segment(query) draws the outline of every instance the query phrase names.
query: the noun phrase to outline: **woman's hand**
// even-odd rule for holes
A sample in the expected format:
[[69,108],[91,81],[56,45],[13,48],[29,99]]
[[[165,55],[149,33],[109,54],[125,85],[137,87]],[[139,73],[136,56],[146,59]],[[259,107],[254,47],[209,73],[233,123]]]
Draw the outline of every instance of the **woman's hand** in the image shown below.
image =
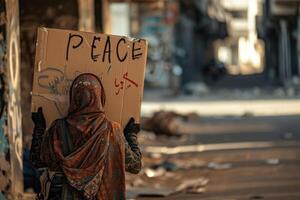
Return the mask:
[[43,128],[46,128],[46,122],[43,112],[42,107],[39,107],[37,112],[33,112],[32,115],[32,120],[35,125],[35,126]]
[[130,118],[130,119],[124,129],[124,133],[126,137],[127,136],[133,133],[136,134],[139,132],[140,132],[140,124],[136,123],[135,124],[135,120],[134,118]]
[[140,130],[140,124],[136,123],[135,122],[134,118],[130,118],[129,122],[127,124],[124,129],[124,134],[127,142],[125,144],[125,170],[129,172],[135,174],[139,173],[140,170],[142,165],[141,160],[142,155],[138,144],[137,134]]

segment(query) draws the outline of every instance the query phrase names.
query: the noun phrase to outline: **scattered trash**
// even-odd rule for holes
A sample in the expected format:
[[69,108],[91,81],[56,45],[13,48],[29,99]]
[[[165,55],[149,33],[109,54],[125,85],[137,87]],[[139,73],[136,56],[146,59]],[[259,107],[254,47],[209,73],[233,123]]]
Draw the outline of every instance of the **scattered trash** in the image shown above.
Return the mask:
[[201,82],[194,82],[186,84],[185,88],[185,92],[188,94],[190,94],[200,96],[200,95],[207,94],[209,91],[209,89],[205,83]]
[[266,162],[267,164],[272,165],[278,165],[280,161],[278,158],[269,158],[271,159],[267,159]]
[[232,164],[231,163],[227,163],[221,164],[215,162],[211,162],[208,164],[208,168],[209,168],[217,170],[221,170],[228,169],[232,167]]
[[147,177],[151,178],[161,176],[166,174],[166,172],[174,171],[178,168],[176,164],[172,162],[166,161],[161,162],[163,163],[153,165],[145,169],[144,171]]
[[156,169],[147,168],[144,170],[144,174],[145,173],[147,177],[152,178],[161,176],[165,174],[166,172],[166,170],[164,168],[160,167]]
[[149,146],[145,147],[145,152],[150,153],[159,153],[163,154],[170,155],[181,153],[199,152],[202,152],[206,150],[205,147],[205,145],[188,145],[186,146],[178,146],[174,147],[158,146]]
[[205,185],[206,186],[208,184],[209,180],[208,178],[202,177],[200,178],[188,180],[183,181],[183,183],[182,183],[177,187],[176,191],[179,192],[196,193],[202,193],[206,191]]
[[126,199],[132,199],[138,197],[165,197],[170,195],[174,193],[175,191],[172,189],[161,187],[138,187],[132,188],[128,187],[130,188],[126,188]]
[[154,169],[163,168],[167,171],[174,171],[178,168],[176,164],[172,162],[166,161],[162,162],[161,164],[153,165],[152,168]]
[[184,122],[183,116],[176,113],[174,112],[161,111],[154,113],[154,114],[150,119],[146,121],[142,124],[142,128],[149,131],[153,131],[155,134],[174,135],[180,135],[180,133],[178,131],[179,126]]
[[206,162],[205,162],[201,160],[199,160],[199,158],[194,159],[192,158],[188,159],[190,160],[179,160],[179,159],[173,162],[177,165],[178,169],[184,169],[184,170],[196,168],[206,167]]
[[142,129],[146,131],[153,132],[157,135],[179,136],[180,136],[185,133],[185,130],[187,126],[187,123],[192,122],[199,120],[199,116],[198,114],[193,112],[185,114],[180,114],[175,112],[160,110],[162,111],[155,112],[151,118],[143,118],[142,121]]
[[149,156],[151,158],[158,159],[162,158],[162,154],[158,153],[150,153]]
[[249,111],[247,111],[241,116],[245,118],[254,117],[254,113]]

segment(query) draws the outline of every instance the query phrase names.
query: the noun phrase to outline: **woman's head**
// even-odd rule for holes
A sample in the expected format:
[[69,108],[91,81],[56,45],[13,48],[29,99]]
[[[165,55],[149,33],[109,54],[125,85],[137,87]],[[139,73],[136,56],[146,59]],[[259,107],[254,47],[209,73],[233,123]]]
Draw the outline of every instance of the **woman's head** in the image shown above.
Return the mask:
[[70,91],[70,99],[69,114],[71,113],[84,112],[84,113],[89,112],[103,112],[103,108],[105,104],[105,94],[103,86],[100,80],[96,75],[88,73],[85,73],[80,75],[76,77],[71,86]]

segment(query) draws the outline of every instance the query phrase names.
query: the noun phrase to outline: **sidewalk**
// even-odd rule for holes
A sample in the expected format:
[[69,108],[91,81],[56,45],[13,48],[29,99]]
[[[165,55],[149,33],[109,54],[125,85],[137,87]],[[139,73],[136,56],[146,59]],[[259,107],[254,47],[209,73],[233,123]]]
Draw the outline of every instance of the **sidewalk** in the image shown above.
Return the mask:
[[263,90],[258,94],[253,94],[248,91],[240,92],[242,91],[216,91],[215,93],[211,92],[202,96],[182,95],[176,97],[168,96],[166,91],[160,90],[152,90],[148,91],[145,91],[144,98],[142,105],[142,116],[151,116],[152,113],[159,110],[170,110],[181,113],[196,113],[202,116],[210,116],[239,115],[249,114],[257,116],[268,116],[291,115],[300,115],[300,98],[297,96],[288,97],[284,96],[269,94],[265,94]]

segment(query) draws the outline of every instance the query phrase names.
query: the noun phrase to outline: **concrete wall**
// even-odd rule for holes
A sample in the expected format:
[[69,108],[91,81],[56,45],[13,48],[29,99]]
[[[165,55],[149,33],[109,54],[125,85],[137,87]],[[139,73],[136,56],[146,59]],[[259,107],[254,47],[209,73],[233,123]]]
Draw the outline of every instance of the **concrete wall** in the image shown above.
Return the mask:
[[22,170],[23,166],[22,161],[22,140],[21,117],[20,94],[20,53],[19,30],[19,9],[17,0],[13,0],[7,1],[1,0],[0,7],[0,78],[1,82],[0,89],[0,135],[0,195],[0,199],[22,199],[23,189],[23,177]]

